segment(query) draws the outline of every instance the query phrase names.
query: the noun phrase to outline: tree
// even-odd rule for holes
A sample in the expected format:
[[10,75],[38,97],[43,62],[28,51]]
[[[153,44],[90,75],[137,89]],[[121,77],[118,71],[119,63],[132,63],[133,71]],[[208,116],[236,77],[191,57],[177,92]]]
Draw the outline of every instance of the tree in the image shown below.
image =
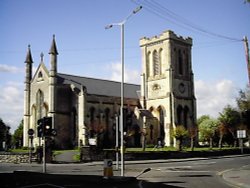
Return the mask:
[[245,90],[240,90],[239,92],[239,96],[236,100],[239,110],[241,113],[241,120],[242,126],[244,126],[247,131],[249,142],[250,144],[250,86],[247,86]]
[[[7,150],[10,145],[11,139],[11,135],[9,131],[10,129],[10,127],[5,124],[1,118],[0,119],[0,150]],[[5,146],[2,144],[5,143]]]
[[243,112],[250,109],[250,88],[248,85],[245,90],[240,90],[239,93],[239,97],[237,98],[236,99],[237,104],[240,111]]
[[178,125],[177,127],[176,125],[176,129],[175,127],[172,133],[172,136],[176,138],[176,145],[177,151],[181,151],[182,149],[182,144],[183,138],[185,138],[188,134],[188,132],[184,126],[180,125]]
[[22,145],[23,139],[23,121],[22,119],[18,127],[15,131],[12,137],[12,144],[17,148],[21,147],[23,144]]
[[194,150],[195,140],[195,139],[197,136],[198,129],[197,126],[192,126],[192,127],[188,129],[188,133],[190,138],[190,143],[191,141],[190,146],[192,152]]
[[237,143],[237,139],[236,135],[237,127],[240,125],[241,119],[240,113],[229,105],[228,106],[224,108],[222,114],[221,112],[218,119],[221,125],[223,125],[226,130],[230,132],[232,137],[234,141],[234,147],[236,147]]
[[215,133],[218,127],[218,123],[216,119],[211,118],[208,118],[204,119],[201,123],[200,121],[199,128],[199,140],[204,141],[210,142],[209,143],[209,145],[212,150],[213,144],[213,138],[215,135]]
[[197,119],[197,123],[198,125],[203,121],[207,119],[210,119],[210,116],[208,115],[203,115]]

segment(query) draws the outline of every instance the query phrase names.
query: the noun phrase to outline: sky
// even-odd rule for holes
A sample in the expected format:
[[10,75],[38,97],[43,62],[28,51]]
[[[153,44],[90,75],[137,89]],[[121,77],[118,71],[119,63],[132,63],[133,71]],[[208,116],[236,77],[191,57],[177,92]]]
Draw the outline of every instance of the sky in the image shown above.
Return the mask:
[[53,35],[55,35],[59,54],[58,59],[58,72],[82,76],[120,81],[121,77],[120,50],[120,26],[115,26],[105,31],[105,26],[112,23],[121,23],[137,6],[144,6],[137,14],[132,15],[125,25],[125,82],[140,84],[141,64],[141,53],[139,45],[140,38],[160,35],[163,31],[170,30],[183,37],[189,37],[193,38],[192,57],[192,65],[195,83],[195,93],[197,101],[197,117],[206,114],[216,118],[226,105],[236,106],[235,99],[238,95],[238,91],[245,88],[248,83],[247,69],[245,57],[244,44],[242,40],[244,36],[250,37],[250,27],[249,23],[250,13],[250,4],[245,4],[243,0],[212,0],[206,1],[192,0],[87,0],[0,0],[0,22],[1,28],[0,45],[0,118],[11,127],[11,133],[17,128],[23,116],[25,64],[24,63],[28,46],[30,44],[34,63],[34,73],[40,62],[40,54],[44,52],[44,62],[49,68],[49,50]]

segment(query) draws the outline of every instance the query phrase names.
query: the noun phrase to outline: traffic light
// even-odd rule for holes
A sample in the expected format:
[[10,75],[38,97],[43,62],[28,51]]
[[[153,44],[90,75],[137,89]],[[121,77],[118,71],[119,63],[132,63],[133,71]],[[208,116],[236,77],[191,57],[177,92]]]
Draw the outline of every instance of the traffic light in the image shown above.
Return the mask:
[[37,136],[39,137],[43,137],[44,129],[43,131],[44,126],[44,122],[43,124],[44,119],[42,118],[43,119],[39,119],[37,122]]
[[56,130],[52,129],[52,117],[44,117],[40,119],[37,122],[37,136],[40,137],[52,136],[56,136],[57,132],[56,134]]
[[52,117],[44,117],[43,120],[44,126],[43,124],[44,128],[44,136],[51,136],[52,130]]

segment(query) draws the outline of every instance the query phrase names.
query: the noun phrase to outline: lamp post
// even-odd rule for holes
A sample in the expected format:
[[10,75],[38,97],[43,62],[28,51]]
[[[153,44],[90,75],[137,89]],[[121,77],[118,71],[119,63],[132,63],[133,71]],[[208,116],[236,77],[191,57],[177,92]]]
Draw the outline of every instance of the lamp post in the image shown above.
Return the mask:
[[121,30],[121,65],[122,63],[121,71],[122,75],[121,84],[121,99],[120,116],[120,133],[121,131],[120,138],[120,146],[121,164],[121,176],[124,176],[124,144],[123,139],[124,141],[123,135],[123,116],[124,98],[124,26],[125,24],[132,15],[137,13],[138,12],[142,9],[142,6],[139,6],[121,22],[117,23],[110,24],[105,27],[105,29],[109,29],[113,27],[114,26],[120,26]]

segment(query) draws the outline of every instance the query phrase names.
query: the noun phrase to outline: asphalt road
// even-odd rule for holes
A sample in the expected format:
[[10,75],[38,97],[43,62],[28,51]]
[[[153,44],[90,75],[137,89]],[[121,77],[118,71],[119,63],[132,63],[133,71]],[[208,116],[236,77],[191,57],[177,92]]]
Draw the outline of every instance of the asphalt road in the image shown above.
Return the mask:
[[[227,183],[222,177],[223,172],[234,169],[240,168],[247,165],[250,165],[250,156],[247,155],[243,156],[233,156],[213,158],[205,158],[170,160],[139,161],[132,161],[126,162],[125,169],[125,176],[137,176],[142,171],[147,168],[151,168],[152,170],[138,177],[135,187],[143,188],[160,187],[184,188],[188,187],[197,188],[221,188],[234,187]],[[100,178],[103,174],[103,162],[89,162],[91,163],[69,164],[47,164],[47,173],[54,174],[86,175],[94,175]],[[0,164],[0,172],[8,172],[10,173],[16,170],[24,170],[42,172],[43,168],[41,164],[34,164]],[[120,185],[110,186],[111,187],[126,187],[126,183],[122,182]],[[120,172],[119,170],[115,170],[115,164],[114,167],[114,175],[119,176]]]

